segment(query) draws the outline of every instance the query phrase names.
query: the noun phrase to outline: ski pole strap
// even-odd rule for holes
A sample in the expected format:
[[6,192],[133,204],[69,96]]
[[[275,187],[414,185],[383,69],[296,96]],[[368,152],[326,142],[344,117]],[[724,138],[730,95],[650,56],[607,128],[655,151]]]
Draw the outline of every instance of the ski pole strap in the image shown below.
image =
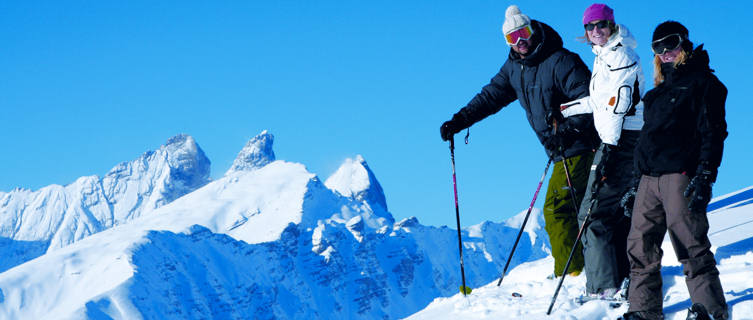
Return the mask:
[[468,144],[469,142],[470,128],[471,127],[467,128],[467,130],[464,140],[465,144]]

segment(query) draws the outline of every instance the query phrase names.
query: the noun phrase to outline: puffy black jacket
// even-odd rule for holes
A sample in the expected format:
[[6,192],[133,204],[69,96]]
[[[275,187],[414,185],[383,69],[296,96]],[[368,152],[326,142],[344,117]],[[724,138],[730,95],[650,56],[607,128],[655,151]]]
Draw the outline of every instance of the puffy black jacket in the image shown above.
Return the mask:
[[[467,127],[497,112],[515,100],[519,100],[520,105],[524,108],[529,122],[541,142],[552,134],[552,125],[546,121],[546,115],[551,112],[558,113],[560,105],[588,95],[588,90],[591,73],[588,68],[578,55],[563,48],[562,38],[549,26],[536,20],[531,20],[534,33],[533,42],[538,45],[531,54],[523,59],[511,49],[509,57],[500,70],[482,90],[464,107],[455,116],[463,119]],[[585,114],[567,118],[568,126],[578,128],[582,133],[576,141],[564,151],[566,157],[577,155],[592,151],[598,145],[599,139],[594,128],[592,114]],[[554,154],[554,150],[547,150],[548,156],[555,156],[555,160],[559,160],[559,154]]]
[[715,173],[721,162],[723,149],[723,143],[728,134],[725,119],[725,105],[727,90],[709,67],[709,57],[702,45],[693,50],[686,63],[674,68],[671,63],[662,65],[663,82],[653,89],[647,92],[643,99],[644,103],[644,124],[635,153],[636,166],[642,174],[656,176],[668,173],[686,173],[692,177],[701,161],[707,161]]

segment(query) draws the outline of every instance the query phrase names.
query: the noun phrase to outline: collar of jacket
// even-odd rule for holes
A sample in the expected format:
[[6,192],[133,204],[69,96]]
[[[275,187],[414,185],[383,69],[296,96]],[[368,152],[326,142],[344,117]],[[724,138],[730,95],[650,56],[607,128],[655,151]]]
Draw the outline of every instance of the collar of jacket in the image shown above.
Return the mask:
[[703,47],[703,43],[693,50],[685,63],[674,68],[672,63],[663,63],[661,66],[661,71],[664,76],[666,82],[671,83],[672,79],[680,75],[691,72],[705,71],[710,72],[714,72],[709,66],[709,57],[707,51]]
[[625,46],[634,49],[637,47],[637,42],[630,32],[628,28],[623,25],[619,24],[617,26],[617,31],[609,38],[607,43],[604,46],[592,45],[592,52],[598,56],[604,53],[611,51],[616,51],[619,46]]
[[528,66],[534,66],[539,64],[556,51],[563,48],[563,43],[561,38],[553,28],[542,22],[535,20],[531,20],[531,24],[534,30],[533,41],[537,44],[532,53],[524,58],[522,58],[511,48],[508,56],[510,60]]

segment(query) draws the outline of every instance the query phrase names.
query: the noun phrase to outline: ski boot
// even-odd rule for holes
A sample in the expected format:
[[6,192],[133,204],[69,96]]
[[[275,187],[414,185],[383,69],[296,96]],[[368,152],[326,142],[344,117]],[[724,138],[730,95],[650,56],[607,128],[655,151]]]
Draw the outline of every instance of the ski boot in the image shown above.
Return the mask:
[[641,311],[635,311],[631,312],[627,312],[617,320],[639,320],[660,319],[660,320],[664,319],[663,315],[659,314],[650,313]]
[[708,313],[706,309],[703,305],[699,303],[694,303],[688,310],[686,320],[711,320],[711,318]]

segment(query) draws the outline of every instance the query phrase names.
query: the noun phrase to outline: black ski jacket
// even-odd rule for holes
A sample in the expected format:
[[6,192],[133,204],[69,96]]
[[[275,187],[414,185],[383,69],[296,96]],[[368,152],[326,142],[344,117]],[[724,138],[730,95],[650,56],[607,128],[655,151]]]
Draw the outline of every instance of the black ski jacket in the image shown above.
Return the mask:
[[[517,99],[524,109],[529,123],[541,142],[552,134],[552,125],[546,121],[546,115],[551,112],[559,113],[560,105],[588,95],[591,72],[578,55],[564,48],[561,37],[549,26],[533,19],[531,25],[534,31],[533,42],[539,44],[529,56],[522,58],[511,49],[507,60],[496,75],[471,101],[456,114],[454,118],[459,117],[465,122],[467,127],[499,111]],[[565,156],[569,157],[589,152],[596,148],[599,142],[593,123],[593,117],[590,113],[567,118],[570,127],[578,128],[582,132],[574,143],[565,150]],[[560,154],[550,150],[546,150],[548,156],[553,156],[558,162]]]
[[692,177],[701,161],[707,161],[714,173],[712,179],[716,179],[716,170],[722,161],[723,143],[728,134],[725,118],[725,105],[727,89],[712,72],[709,66],[709,57],[702,44],[693,51],[686,63],[674,68],[671,63],[662,65],[663,82],[644,95],[644,124],[635,153],[636,166],[642,174],[654,176],[670,173],[686,173]]

